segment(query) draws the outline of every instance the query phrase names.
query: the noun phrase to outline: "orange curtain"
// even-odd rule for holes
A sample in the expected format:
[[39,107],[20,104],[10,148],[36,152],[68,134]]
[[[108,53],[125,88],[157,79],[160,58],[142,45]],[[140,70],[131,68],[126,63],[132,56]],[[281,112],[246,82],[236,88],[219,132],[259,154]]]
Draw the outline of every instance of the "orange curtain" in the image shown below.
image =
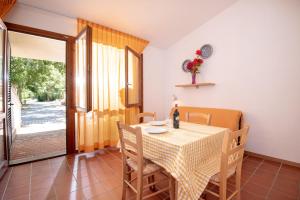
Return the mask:
[[3,18],[11,9],[15,4],[16,2],[16,0],[0,0],[0,18],[2,18],[3,20]]
[[78,149],[81,151],[87,152],[107,146],[115,146],[118,142],[119,139],[116,125],[116,121],[122,121],[131,124],[133,123],[136,115],[139,111],[139,107],[127,108],[125,106],[125,46],[128,46],[141,54],[143,50],[147,45],[148,41],[96,24],[87,21],[82,19],[78,19],[78,33],[88,25],[92,28],[92,62],[93,80],[92,87],[93,111],[88,113],[80,112],[77,113],[77,139]]

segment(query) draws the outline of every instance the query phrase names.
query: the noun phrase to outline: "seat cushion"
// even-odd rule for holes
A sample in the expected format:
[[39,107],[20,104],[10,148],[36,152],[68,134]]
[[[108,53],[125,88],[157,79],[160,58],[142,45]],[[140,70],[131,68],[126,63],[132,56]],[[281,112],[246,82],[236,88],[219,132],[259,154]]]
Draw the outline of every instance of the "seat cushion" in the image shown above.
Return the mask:
[[[219,175],[221,173],[219,173],[215,174],[214,176],[212,176],[210,180],[214,181],[215,182],[220,182]],[[235,168],[230,168],[227,172],[227,178],[232,177],[230,176],[234,175],[235,171]]]
[[[144,166],[143,173],[144,175],[152,173],[158,171],[162,169],[161,167],[146,159],[144,159]],[[134,171],[137,171],[138,167],[137,162],[132,159],[128,158],[130,159],[127,159],[127,163],[129,167],[130,166]]]

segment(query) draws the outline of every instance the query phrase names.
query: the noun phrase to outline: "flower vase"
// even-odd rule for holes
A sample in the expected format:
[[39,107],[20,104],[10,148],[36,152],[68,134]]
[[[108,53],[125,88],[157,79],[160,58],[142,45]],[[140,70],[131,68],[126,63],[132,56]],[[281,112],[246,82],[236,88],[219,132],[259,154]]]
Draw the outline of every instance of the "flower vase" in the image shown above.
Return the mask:
[[192,84],[196,84],[196,73],[192,73]]

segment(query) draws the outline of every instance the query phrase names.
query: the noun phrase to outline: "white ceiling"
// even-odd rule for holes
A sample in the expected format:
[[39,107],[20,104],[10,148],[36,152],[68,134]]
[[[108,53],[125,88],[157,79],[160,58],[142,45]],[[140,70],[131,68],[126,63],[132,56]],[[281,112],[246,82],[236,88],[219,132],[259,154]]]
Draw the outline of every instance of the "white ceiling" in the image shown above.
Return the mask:
[[119,30],[149,40],[152,45],[161,48],[166,48],[210,19],[238,0],[19,0],[21,3],[73,18],[81,18]]
[[11,47],[11,55],[15,57],[29,58],[33,59],[46,60],[52,61],[61,62],[65,63],[66,58],[65,55],[66,49],[65,51],[66,45],[65,41],[62,41],[48,38],[31,35],[12,31],[9,31],[9,39]]

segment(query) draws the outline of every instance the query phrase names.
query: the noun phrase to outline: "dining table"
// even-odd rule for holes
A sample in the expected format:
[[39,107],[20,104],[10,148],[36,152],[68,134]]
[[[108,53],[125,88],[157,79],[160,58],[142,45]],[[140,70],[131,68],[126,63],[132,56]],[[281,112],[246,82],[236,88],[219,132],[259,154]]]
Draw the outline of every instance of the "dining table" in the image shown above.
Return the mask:
[[150,160],[165,169],[169,173],[170,173],[176,182],[175,199],[182,200],[198,200],[205,189],[211,177],[220,171],[222,145],[224,136],[226,132],[231,131],[227,128],[218,127],[185,122],[181,121],[179,129],[176,129],[169,125],[161,126],[160,127],[165,128],[166,131],[162,133],[156,134],[148,132],[149,127],[154,127],[149,123],[144,123],[136,125],[132,125],[132,127],[141,127],[143,138],[143,154],[145,158]]

